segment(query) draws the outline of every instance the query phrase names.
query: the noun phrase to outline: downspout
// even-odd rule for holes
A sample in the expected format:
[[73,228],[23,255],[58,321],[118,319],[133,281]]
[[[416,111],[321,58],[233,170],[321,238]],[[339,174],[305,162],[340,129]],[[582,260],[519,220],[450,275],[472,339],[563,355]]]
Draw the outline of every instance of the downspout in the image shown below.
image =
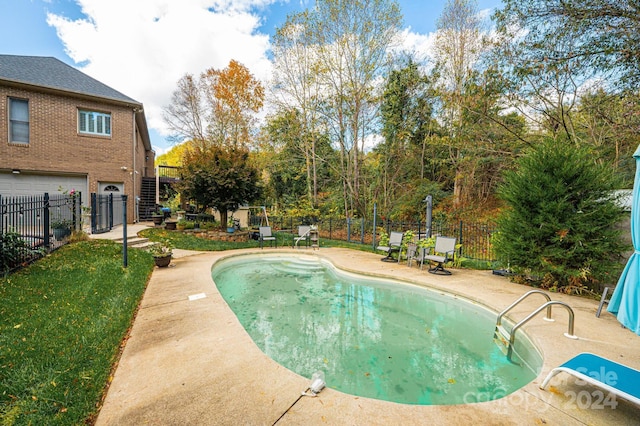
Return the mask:
[[133,116],[132,129],[133,135],[132,139],[133,151],[133,173],[132,171],[133,188],[132,193],[133,197],[134,223],[137,223],[139,219],[138,216],[138,197],[136,191],[136,176],[138,173],[136,167],[137,136],[136,125],[136,114],[139,110],[139,108],[135,107],[133,109]]

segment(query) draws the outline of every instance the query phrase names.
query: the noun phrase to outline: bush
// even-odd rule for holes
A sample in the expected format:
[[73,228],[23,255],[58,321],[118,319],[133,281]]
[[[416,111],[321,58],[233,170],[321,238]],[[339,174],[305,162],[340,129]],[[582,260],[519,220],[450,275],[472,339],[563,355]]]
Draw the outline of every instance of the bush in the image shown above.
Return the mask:
[[29,261],[43,254],[43,251],[39,249],[32,249],[22,237],[19,233],[12,231],[8,231],[0,234],[0,274],[4,274],[10,271],[25,261]]
[[587,150],[554,141],[546,141],[519,159],[514,170],[506,173],[498,193],[508,206],[498,219],[499,236],[495,240],[495,250],[502,261],[509,264],[515,271],[533,276],[540,287],[571,293],[579,293],[589,290],[598,291],[600,282],[611,282],[613,277],[617,277],[622,267],[620,260],[625,248],[615,227],[624,212],[612,197],[618,183],[610,168],[596,164]]

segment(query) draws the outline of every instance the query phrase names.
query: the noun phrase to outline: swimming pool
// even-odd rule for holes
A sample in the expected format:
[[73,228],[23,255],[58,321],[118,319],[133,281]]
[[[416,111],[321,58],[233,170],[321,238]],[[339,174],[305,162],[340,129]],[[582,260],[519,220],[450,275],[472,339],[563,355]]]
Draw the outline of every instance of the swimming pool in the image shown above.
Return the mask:
[[356,275],[340,271],[318,256],[286,254],[237,255],[216,263],[212,271],[212,277],[222,295],[256,344],[270,357],[280,364],[309,379],[315,371],[323,370],[328,387],[350,394],[408,404],[443,405],[488,401],[508,395],[533,380],[543,364],[540,354],[524,336],[518,335],[516,351],[521,359],[520,365],[511,364],[492,340],[497,313],[466,300],[406,283]]

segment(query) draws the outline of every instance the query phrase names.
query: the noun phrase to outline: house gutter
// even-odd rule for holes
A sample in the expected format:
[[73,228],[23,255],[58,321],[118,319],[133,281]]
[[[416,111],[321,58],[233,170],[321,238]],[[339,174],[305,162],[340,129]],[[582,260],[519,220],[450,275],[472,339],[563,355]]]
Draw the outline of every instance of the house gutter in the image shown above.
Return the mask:
[[134,107],[132,117],[132,129],[133,135],[132,139],[133,159],[133,171],[132,175],[133,183],[133,197],[134,219],[134,223],[137,223],[139,221],[138,212],[138,198],[136,190],[136,175],[138,172],[136,166],[136,150],[137,142],[136,119],[136,115],[140,108]]

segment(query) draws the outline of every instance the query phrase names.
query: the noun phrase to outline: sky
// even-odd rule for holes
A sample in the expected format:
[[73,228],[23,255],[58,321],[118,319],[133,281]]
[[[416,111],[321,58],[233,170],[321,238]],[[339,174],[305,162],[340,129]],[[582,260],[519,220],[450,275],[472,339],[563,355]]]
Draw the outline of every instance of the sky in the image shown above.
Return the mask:
[[[286,20],[287,16],[313,6],[314,0],[0,0],[0,54],[55,57],[143,104],[153,146],[158,156],[171,148],[161,110],[168,104],[177,82],[186,73],[197,75],[209,68],[224,69],[232,58],[246,66],[255,77],[266,82],[270,74],[271,65],[269,59],[270,37]],[[428,50],[446,0],[398,0],[404,16],[404,29],[407,46],[424,53]],[[477,0],[478,8],[485,13],[491,13],[502,4],[500,0]]]

